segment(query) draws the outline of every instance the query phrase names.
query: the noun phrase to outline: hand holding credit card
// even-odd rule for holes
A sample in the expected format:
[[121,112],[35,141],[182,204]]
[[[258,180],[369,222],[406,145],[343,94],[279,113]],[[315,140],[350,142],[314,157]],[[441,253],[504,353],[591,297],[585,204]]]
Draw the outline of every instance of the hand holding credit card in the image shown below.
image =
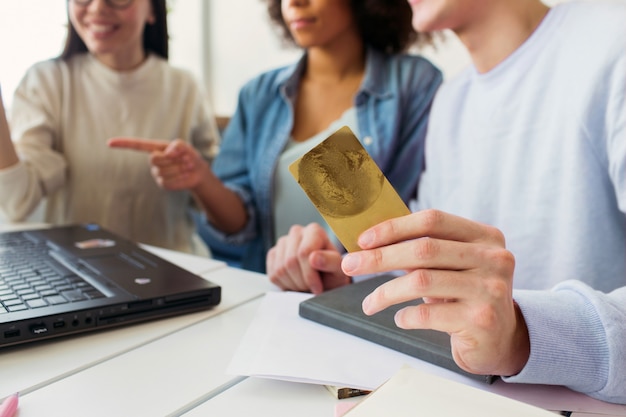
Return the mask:
[[348,127],[342,127],[289,166],[291,173],[349,253],[359,250],[357,239],[362,232],[384,220],[409,214],[410,211],[371,157]]

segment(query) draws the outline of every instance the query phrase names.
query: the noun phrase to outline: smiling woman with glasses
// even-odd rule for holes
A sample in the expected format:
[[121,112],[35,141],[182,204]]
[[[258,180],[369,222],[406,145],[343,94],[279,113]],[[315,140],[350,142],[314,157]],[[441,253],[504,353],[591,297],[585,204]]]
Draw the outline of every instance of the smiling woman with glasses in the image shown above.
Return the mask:
[[[134,0],[106,0],[106,4],[112,8],[121,9],[128,7]],[[91,0],[70,0],[73,2],[78,5],[85,6],[91,3],[93,1]]]
[[10,124],[16,152],[9,152],[14,146],[10,139],[0,144],[0,208],[10,221],[22,221],[45,199],[44,222],[52,224],[95,222],[129,239],[171,249],[207,256],[208,250],[197,234],[190,213],[195,201],[190,191],[173,192],[162,187],[151,175],[149,158],[142,154],[107,149],[107,142],[111,137],[128,136],[182,141],[197,151],[201,158],[210,162],[217,151],[218,134],[202,88],[188,72],[169,65],[165,0],[68,0],[67,5],[69,25],[66,46],[60,57],[35,64],[24,75],[13,99]]
[[[167,26],[167,12],[165,0],[151,0],[150,4],[153,16],[153,21],[145,26],[143,30],[142,43],[145,52],[152,52],[166,59],[168,58],[168,42],[169,38]],[[78,33],[71,19],[68,28],[68,32],[64,49],[60,56],[64,59],[66,59],[77,53],[89,51],[84,41]],[[98,3],[104,3],[112,9],[116,9],[121,11],[135,5],[139,1],[133,0],[95,0]],[[72,4],[81,8],[85,8],[91,4],[93,0],[70,0],[68,3],[68,10],[72,11]]]

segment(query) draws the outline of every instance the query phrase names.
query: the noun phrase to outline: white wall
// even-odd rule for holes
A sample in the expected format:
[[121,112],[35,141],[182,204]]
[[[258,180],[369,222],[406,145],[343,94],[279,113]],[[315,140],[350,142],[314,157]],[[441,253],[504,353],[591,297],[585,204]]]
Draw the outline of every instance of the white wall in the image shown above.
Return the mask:
[[[35,62],[57,56],[62,50],[66,32],[66,0],[0,0],[0,84],[5,105],[7,109],[11,106],[13,92],[24,73]],[[203,48],[206,42],[202,24],[204,0],[170,0],[171,11],[168,16],[171,36],[170,59],[173,64],[190,69],[199,79],[204,81]],[[43,213],[43,204],[28,219],[35,222],[41,221]],[[0,224],[6,221],[0,212]]]
[[[218,115],[230,115],[235,110],[238,90],[245,81],[265,70],[294,61],[301,55],[297,49],[286,49],[280,45],[279,35],[275,34],[268,18],[264,1],[260,0],[210,0],[204,3],[208,27],[205,28],[207,47],[207,53],[205,65],[205,78],[213,101],[214,109]],[[456,37],[450,33],[443,33],[445,41],[436,43],[436,48],[425,49],[422,53],[440,68],[447,78],[455,74],[470,62],[466,51]],[[553,5],[567,0],[543,0],[546,4]],[[178,0],[175,4],[176,9],[184,2],[201,0]],[[178,48],[179,44],[172,47]]]
[[201,0],[168,0],[169,9],[168,18],[168,26],[170,38],[169,53],[170,62],[174,65],[188,69],[200,80],[206,83],[204,67],[204,47],[207,43],[204,31],[203,18],[205,1]]
[[[297,49],[285,49],[270,24],[263,0],[167,0],[170,8],[169,20],[171,41],[170,48],[170,59],[173,64],[190,69],[206,86],[217,114],[228,115],[234,111],[238,90],[245,81],[265,70],[294,61],[301,55]],[[66,0],[0,0],[0,81],[6,106],[10,105],[11,95],[24,70],[35,61],[48,58],[60,52],[65,31]],[[430,48],[423,53],[442,69],[448,78],[468,63],[467,54],[455,37],[447,34],[445,42],[438,44],[436,50]],[[551,5],[568,0],[544,0]]]
[[27,68],[37,61],[47,59],[57,55],[61,52],[65,35],[66,9],[64,0],[0,0],[0,83],[5,106],[10,109],[13,92]]
[[[301,55],[297,48],[285,48],[281,43],[279,35],[274,32],[274,28],[269,21],[265,3],[260,0],[211,0],[206,11],[208,17],[207,44],[208,51],[207,72],[207,80],[216,113],[222,115],[231,115],[236,106],[238,90],[244,82],[261,72],[268,69],[295,61]],[[440,67],[446,76],[452,75],[467,64],[468,60],[466,52],[454,36],[447,35],[445,43],[437,42],[437,49],[430,48],[423,53]],[[177,1],[176,8],[181,3]]]
[[260,0],[211,0],[206,11],[208,18],[208,77],[215,113],[222,115],[230,115],[235,110],[238,90],[246,81],[264,70],[295,61],[300,55],[299,50],[293,48],[287,49],[281,46],[279,36],[275,34],[269,21],[264,2]]
[[[245,81],[265,70],[295,61],[300,55],[300,51],[293,48],[285,48],[270,23],[263,0],[168,0],[171,10],[169,16],[170,42],[170,60],[172,64],[189,69],[205,85],[217,115],[230,115],[235,109],[238,91]],[[6,104],[24,70],[36,61],[57,55],[61,51],[65,28],[66,0],[0,0],[0,83]],[[444,42],[438,42],[435,47],[422,52],[443,70],[445,77],[453,76],[470,61],[461,43],[452,35],[446,32]],[[550,5],[569,0],[545,0]],[[28,29],[28,35],[21,34],[23,29]],[[39,218],[40,212],[33,217]]]
[[[167,0],[170,8],[169,21],[171,42],[170,47],[170,60],[175,65],[188,68],[204,83],[217,115],[230,115],[235,109],[238,91],[244,82],[261,72],[274,67],[295,61],[301,52],[294,48],[285,49],[270,23],[264,0]],[[23,71],[33,62],[33,49],[43,52],[35,55],[37,61],[60,53],[65,32],[63,25],[66,11],[66,0],[0,0],[0,38],[0,80],[6,105]],[[454,35],[446,34],[446,42],[438,43],[436,50],[430,48],[422,52],[443,70],[445,77],[453,75],[469,62],[467,54]],[[545,0],[550,5],[566,0]],[[28,29],[30,36],[20,35],[22,29]],[[6,36],[7,32],[16,36]]]

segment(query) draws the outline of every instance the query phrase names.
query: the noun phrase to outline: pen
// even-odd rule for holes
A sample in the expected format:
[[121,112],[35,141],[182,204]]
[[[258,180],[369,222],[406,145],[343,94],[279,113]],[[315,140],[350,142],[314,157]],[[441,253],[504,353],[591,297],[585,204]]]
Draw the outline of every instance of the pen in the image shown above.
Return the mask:
[[372,390],[368,390],[353,388],[343,387],[339,387],[331,385],[324,385],[327,389],[335,398],[340,399],[350,398],[369,394]]
[[4,400],[0,406],[0,417],[12,417],[17,409],[18,405],[18,401],[19,393],[16,393],[10,396],[9,396]]

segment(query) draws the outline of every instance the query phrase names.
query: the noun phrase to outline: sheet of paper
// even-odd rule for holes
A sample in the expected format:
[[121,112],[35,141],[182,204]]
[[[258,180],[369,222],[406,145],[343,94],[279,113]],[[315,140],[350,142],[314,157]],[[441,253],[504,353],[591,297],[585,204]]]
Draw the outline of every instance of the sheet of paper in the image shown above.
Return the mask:
[[606,403],[562,387],[538,385],[508,384],[500,380],[488,385],[365,340],[302,318],[298,314],[298,304],[312,295],[292,292],[271,292],[266,294],[258,312],[234,355],[228,369],[229,374],[263,377],[300,382],[346,386],[365,389],[376,389],[406,364],[419,370],[550,410],[560,410],[605,414],[615,416],[626,416],[626,406]]
[[[459,416],[470,417],[495,416],[518,417],[554,417],[554,413],[531,405],[488,392],[424,372],[411,367],[403,367],[389,380],[344,415],[348,417],[377,417],[387,415],[392,415],[396,417],[413,417],[418,410],[420,415],[431,416]],[[454,397],[454,401],[449,400]]]

